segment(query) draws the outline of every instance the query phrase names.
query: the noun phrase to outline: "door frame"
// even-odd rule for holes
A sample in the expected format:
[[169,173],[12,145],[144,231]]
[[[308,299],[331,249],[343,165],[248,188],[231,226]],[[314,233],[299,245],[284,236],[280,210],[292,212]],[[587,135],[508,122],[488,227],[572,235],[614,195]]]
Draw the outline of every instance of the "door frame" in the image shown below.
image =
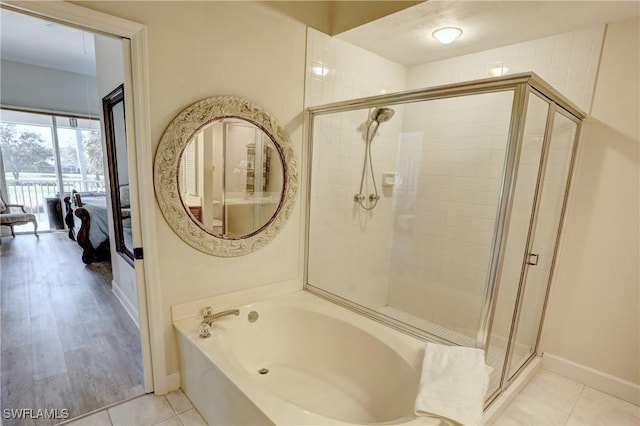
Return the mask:
[[139,191],[139,188],[153,188],[153,153],[151,141],[150,110],[148,79],[148,54],[146,26],[141,24],[65,2],[27,2],[12,0],[3,0],[3,7],[25,14],[73,26],[130,40],[131,50],[130,60],[131,66],[130,72],[133,104],[134,142],[135,146],[134,155],[129,154],[129,159],[133,158],[138,171],[136,184],[139,197],[138,221],[141,225],[141,232],[144,249],[144,260],[136,260],[137,291],[139,298],[139,319],[143,361],[144,383],[145,392],[153,392],[159,395],[167,394],[168,389],[165,345],[162,327],[163,321],[161,298],[161,293],[157,286],[159,282],[159,275],[157,265],[157,247],[154,191]]

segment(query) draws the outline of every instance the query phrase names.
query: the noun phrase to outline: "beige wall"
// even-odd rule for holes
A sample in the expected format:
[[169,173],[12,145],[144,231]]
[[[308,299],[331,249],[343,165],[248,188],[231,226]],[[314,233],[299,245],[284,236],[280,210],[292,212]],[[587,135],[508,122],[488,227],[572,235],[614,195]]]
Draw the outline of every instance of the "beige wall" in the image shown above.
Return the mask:
[[[101,107],[97,90],[96,77],[90,76],[6,60],[0,60],[0,94],[0,104],[3,106],[63,113],[98,116]],[[87,99],[95,100],[87,105]]]
[[[305,26],[258,3],[248,2],[73,2],[85,7],[144,24],[148,31],[151,140],[137,142],[153,144],[154,151],[165,128],[182,108],[202,98],[214,95],[234,95],[246,97],[270,111],[289,132],[300,159],[302,143],[302,117],[304,93],[305,46]],[[237,258],[218,258],[198,252],[179,239],[169,227],[156,205],[159,282],[147,284],[161,289],[168,376],[178,371],[176,348],[169,310],[171,305],[275,282],[300,278],[299,261],[300,221],[299,196],[297,206],[283,231],[265,247],[252,254]],[[140,188],[140,191],[154,191],[154,188]]]
[[544,348],[545,352],[637,384],[640,380],[639,256],[639,122],[640,112],[639,19],[611,23],[607,29],[593,103],[591,116],[587,121],[579,151],[553,286],[553,293],[545,327]]

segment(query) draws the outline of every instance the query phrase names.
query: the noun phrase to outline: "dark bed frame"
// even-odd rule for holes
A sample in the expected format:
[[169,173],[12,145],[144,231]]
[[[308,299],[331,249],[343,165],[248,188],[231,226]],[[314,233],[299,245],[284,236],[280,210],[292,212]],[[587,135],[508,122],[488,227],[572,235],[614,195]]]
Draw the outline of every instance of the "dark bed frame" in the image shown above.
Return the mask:
[[95,248],[89,240],[89,230],[91,221],[91,217],[88,211],[84,208],[82,203],[81,194],[74,190],[71,195],[64,198],[66,209],[65,222],[69,229],[68,235],[70,239],[76,241],[83,250],[82,261],[88,265],[94,262],[104,261],[110,259],[110,246],[108,237]]

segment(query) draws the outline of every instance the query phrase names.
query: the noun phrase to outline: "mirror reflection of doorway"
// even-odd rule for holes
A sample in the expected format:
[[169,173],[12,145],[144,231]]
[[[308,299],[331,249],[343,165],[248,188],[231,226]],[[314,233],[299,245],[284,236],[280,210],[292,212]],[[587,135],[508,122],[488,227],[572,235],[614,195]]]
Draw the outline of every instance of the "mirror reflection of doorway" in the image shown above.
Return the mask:
[[[134,267],[121,262],[117,256],[85,266],[81,260],[82,248],[69,237],[64,198],[75,191],[85,199],[107,200],[108,190],[105,155],[100,123],[100,99],[112,89],[113,79],[124,82],[124,53],[122,40],[73,28],[3,9],[1,15],[2,102],[0,116],[2,161],[0,190],[7,203],[21,204],[38,218],[40,240],[34,237],[30,228],[16,228],[16,237],[6,236],[7,229],[2,229],[0,262],[1,276],[1,409],[57,409],[57,423],[145,393]],[[3,425],[23,424],[26,419],[4,418]],[[107,214],[108,231],[104,238],[109,239],[113,228],[112,218]],[[103,56],[109,56],[110,69],[104,68]]]
[[178,175],[180,196],[195,220],[208,232],[220,238],[229,239],[240,239],[257,232],[272,220],[281,202],[284,185],[284,169],[280,155],[274,143],[264,131],[250,121],[237,118],[225,118],[210,123],[199,131],[188,144],[181,158]]

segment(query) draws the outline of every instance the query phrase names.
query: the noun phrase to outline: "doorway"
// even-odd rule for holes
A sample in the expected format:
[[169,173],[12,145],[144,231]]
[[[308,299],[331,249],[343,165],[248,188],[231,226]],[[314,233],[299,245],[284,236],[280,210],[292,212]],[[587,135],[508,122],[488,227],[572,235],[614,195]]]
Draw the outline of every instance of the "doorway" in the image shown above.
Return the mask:
[[[4,72],[6,64],[10,70],[26,70],[35,73],[38,85],[47,80],[47,69],[52,74],[48,92],[36,90],[23,91],[29,99],[19,99],[4,91],[2,118],[14,126],[29,125],[28,121],[50,119],[49,142],[42,137],[35,137],[33,148],[46,158],[27,162],[31,173],[49,173],[52,182],[43,185],[41,176],[39,188],[27,186],[24,192],[25,172],[17,178],[4,157],[3,192],[10,202],[30,205],[31,210],[38,213],[38,222],[51,230],[38,240],[31,236],[18,234],[15,239],[5,238],[2,250],[2,410],[20,410],[2,420],[8,424],[21,424],[26,420],[47,420],[56,423],[139,395],[152,388],[143,368],[143,354],[145,347],[138,324],[145,328],[147,321],[139,321],[141,309],[138,302],[137,265],[126,272],[127,282],[122,283],[108,261],[85,266],[81,260],[79,245],[67,238],[65,223],[59,224],[59,207],[64,215],[64,204],[58,202],[72,190],[105,198],[104,165],[95,164],[90,172],[86,160],[92,149],[86,142],[99,136],[100,86],[86,59],[91,56],[91,35],[88,31],[2,9],[2,28],[7,30],[13,17],[19,21],[18,27],[32,26],[28,36],[50,32],[59,34],[82,33],[81,69],[60,69],[68,65],[55,66],[61,53],[52,48],[53,57],[45,64],[30,63],[23,46],[20,50],[23,57],[11,56],[11,50],[5,48],[11,37],[2,36],[3,82],[7,83],[13,74]],[[75,137],[75,152],[68,152],[67,136]],[[23,140],[30,129],[18,129],[16,140]],[[81,96],[56,97],[64,92],[82,92]],[[41,47],[43,43],[31,41],[30,45]],[[131,291],[117,291],[116,284]],[[34,54],[41,59],[46,57],[41,51]],[[38,410],[50,410],[41,418]],[[74,80],[77,84],[65,85],[60,83]],[[124,81],[125,69],[122,65],[120,72]],[[118,254],[113,253],[112,261],[118,261]],[[15,79],[17,87],[23,82]],[[111,68],[107,75],[114,76]]]

